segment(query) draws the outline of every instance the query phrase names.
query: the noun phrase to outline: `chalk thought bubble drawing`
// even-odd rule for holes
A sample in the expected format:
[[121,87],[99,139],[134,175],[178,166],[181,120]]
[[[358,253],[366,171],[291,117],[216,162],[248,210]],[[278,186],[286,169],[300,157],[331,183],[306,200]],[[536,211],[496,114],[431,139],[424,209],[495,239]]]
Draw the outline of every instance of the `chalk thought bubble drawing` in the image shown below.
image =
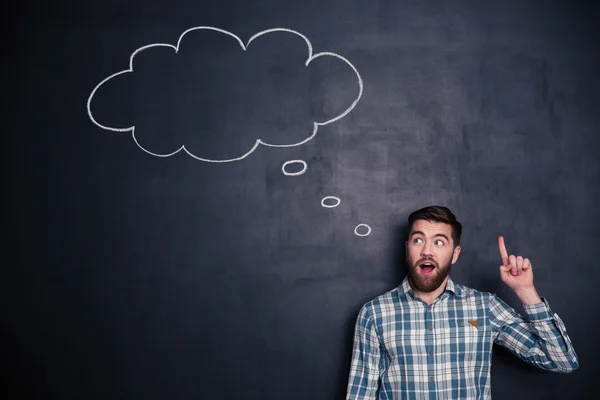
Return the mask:
[[[371,228],[369,225],[361,223],[356,226],[354,231],[355,235],[363,237],[371,234]],[[359,232],[360,229],[360,231],[365,230],[364,232]]]
[[321,201],[321,203],[322,207],[327,208],[334,208],[340,205],[341,201],[342,200],[338,197],[334,196],[325,196]]
[[[305,173],[308,167],[305,161],[301,160],[290,160],[285,162],[282,166],[282,170],[285,176],[297,176],[301,175]],[[295,165],[293,164],[298,164],[303,165],[301,169],[295,172],[291,172],[287,169],[288,165]]]
[[[105,130],[119,132],[131,132],[131,136],[138,147],[149,154],[158,157],[167,157],[172,156],[182,151],[194,158],[201,161],[215,163],[223,163],[242,160],[251,154],[261,145],[269,147],[291,147],[303,145],[315,137],[320,126],[327,125],[339,120],[348,114],[356,105],[362,96],[363,88],[363,81],[358,71],[353,64],[341,55],[330,52],[313,53],[312,44],[306,36],[296,31],[284,28],[277,28],[265,30],[255,34],[245,43],[235,34],[219,28],[208,26],[198,26],[184,31],[180,36],[176,45],[165,43],[158,43],[150,44],[140,47],[131,54],[129,62],[129,68],[115,73],[105,78],[92,90],[87,102],[87,108],[88,116],[95,125]],[[201,30],[210,31],[225,35],[236,40],[243,51],[247,51],[250,44],[255,40],[264,35],[276,33],[294,34],[303,39],[307,47],[308,55],[304,63],[307,68],[313,60],[322,57],[333,57],[346,63],[354,73],[358,82],[358,93],[348,108],[332,118],[322,121],[313,121],[312,132],[307,132],[308,136],[299,141],[285,144],[276,144],[260,138],[256,139],[250,149],[237,157],[220,159],[202,156],[189,150],[184,143],[177,150],[169,152],[159,152],[153,151],[147,146],[142,146],[139,140],[139,134],[136,130],[136,125],[125,127],[116,127],[98,122],[92,111],[92,104],[95,95],[101,87],[114,78],[134,72],[134,58],[144,51],[151,48],[171,48],[177,55],[185,35],[191,32]]]

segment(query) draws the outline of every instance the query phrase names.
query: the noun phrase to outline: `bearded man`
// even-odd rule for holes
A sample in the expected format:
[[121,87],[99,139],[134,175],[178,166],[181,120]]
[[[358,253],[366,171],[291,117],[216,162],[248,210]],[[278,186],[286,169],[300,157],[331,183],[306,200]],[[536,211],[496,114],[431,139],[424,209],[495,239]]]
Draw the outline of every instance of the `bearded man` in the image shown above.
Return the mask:
[[563,322],[551,309],[547,300],[539,295],[534,285],[532,265],[529,259],[507,254],[503,236],[498,236],[498,247],[502,264],[499,268],[500,279],[512,289],[523,306],[526,319],[493,293],[479,291],[453,282],[449,275],[451,268],[458,260],[461,250],[460,244],[462,225],[446,206],[429,206],[410,213],[408,220],[408,239],[406,243],[406,260],[409,273],[398,287],[371,300],[361,308],[356,322],[351,366],[346,400],[370,399],[491,399],[490,375],[493,344],[501,345],[526,362],[543,369],[567,374],[578,368],[578,359]]

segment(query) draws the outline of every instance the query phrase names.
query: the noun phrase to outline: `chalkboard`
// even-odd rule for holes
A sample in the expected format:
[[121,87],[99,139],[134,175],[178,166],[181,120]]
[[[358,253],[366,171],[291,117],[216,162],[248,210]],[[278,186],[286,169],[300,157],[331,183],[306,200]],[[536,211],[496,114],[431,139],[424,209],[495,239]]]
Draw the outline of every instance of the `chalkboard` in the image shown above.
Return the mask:
[[425,205],[450,206],[464,226],[461,257],[451,272],[455,282],[494,293],[521,312],[519,301],[499,279],[496,237],[504,234],[510,252],[531,258],[537,288],[564,322],[580,359],[580,368],[569,375],[546,372],[529,366],[501,348],[495,349],[492,372],[493,399],[588,398],[594,387],[600,353],[594,326],[600,303],[596,288],[600,274],[599,147],[600,57],[596,10],[582,1],[462,1],[174,1],[27,2],[4,12],[5,122],[9,176],[2,298],[3,387],[16,399],[344,399],[349,371],[354,323],[361,305],[398,285],[406,274],[404,247],[408,213]]

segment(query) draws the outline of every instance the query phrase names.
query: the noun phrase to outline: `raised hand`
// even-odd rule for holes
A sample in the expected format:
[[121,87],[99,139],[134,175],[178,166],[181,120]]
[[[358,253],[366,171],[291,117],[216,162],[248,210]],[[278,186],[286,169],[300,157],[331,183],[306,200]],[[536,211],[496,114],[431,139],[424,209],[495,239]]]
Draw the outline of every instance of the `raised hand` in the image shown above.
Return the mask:
[[511,289],[517,293],[532,289],[534,289],[532,266],[530,260],[521,256],[508,255],[503,236],[498,236],[498,245],[502,263],[500,267],[500,273],[502,281],[508,285]]

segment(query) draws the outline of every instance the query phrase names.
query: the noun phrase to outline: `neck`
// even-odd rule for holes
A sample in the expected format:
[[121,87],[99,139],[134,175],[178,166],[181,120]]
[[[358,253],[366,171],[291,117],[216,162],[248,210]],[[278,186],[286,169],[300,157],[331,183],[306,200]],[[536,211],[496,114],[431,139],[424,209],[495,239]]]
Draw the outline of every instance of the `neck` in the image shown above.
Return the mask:
[[434,290],[430,292],[424,292],[420,291],[414,287],[410,281],[413,291],[414,295],[422,300],[429,305],[438,297],[444,292],[449,277],[447,275],[446,277],[439,287]]

